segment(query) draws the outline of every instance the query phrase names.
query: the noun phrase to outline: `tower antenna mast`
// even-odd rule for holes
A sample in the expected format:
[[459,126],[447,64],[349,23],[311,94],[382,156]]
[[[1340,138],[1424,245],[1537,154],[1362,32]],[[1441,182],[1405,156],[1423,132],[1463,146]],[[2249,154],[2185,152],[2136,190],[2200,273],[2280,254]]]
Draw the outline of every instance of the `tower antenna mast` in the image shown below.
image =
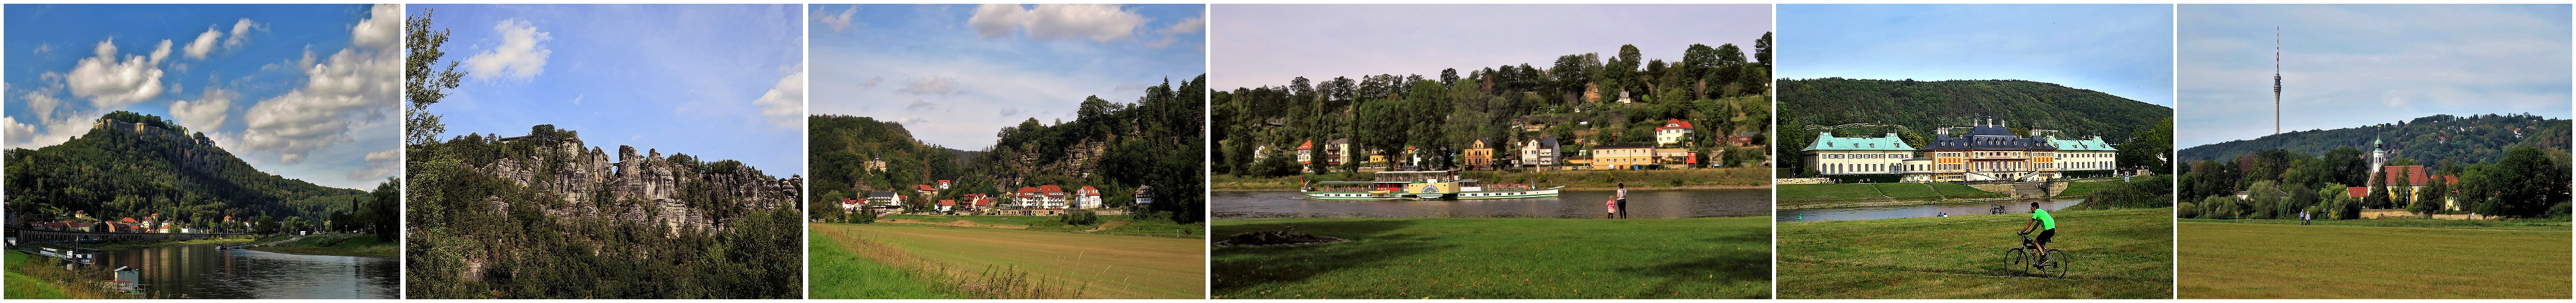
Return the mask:
[[2282,77],[2280,73],[2281,67],[2281,37],[2279,32],[2280,28],[2276,26],[2276,73],[2274,77],[2275,107],[2275,122],[2276,120],[2275,131],[2276,135],[2280,134],[2280,130],[2281,118],[2280,119],[2281,107]]

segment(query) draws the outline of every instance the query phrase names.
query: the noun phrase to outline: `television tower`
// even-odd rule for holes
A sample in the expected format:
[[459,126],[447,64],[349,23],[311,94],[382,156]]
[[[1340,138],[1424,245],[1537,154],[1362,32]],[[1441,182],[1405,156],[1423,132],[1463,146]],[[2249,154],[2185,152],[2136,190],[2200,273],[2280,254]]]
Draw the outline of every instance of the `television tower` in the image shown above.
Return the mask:
[[2275,133],[2276,135],[2280,134],[2280,121],[2282,82],[2282,78],[2280,73],[2281,65],[2280,38],[2279,27],[2276,26],[2276,72],[2274,77],[2275,109],[2275,118],[2276,122]]

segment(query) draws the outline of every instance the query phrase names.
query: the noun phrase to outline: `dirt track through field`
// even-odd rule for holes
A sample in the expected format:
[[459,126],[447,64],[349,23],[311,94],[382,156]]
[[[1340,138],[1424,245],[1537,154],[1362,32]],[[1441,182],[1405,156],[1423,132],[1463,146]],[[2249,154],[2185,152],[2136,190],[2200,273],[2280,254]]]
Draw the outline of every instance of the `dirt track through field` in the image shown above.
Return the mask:
[[1082,288],[1084,298],[1157,299],[1203,298],[1206,257],[1200,240],[966,228],[946,228],[910,225],[813,224],[812,228],[823,233],[842,233],[906,249],[920,256],[939,259],[957,269],[979,271],[989,266],[1014,267],[1018,270],[1033,273],[1049,283],[1065,283],[1067,288]]

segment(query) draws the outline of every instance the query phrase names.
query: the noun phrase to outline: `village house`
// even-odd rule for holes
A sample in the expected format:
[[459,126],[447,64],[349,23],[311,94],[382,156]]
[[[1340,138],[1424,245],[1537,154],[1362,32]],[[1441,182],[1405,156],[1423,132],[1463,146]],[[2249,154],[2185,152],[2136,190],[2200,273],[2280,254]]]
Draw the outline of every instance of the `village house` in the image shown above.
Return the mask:
[[1693,132],[1692,125],[1687,121],[1676,119],[1668,119],[1667,123],[1662,126],[1655,129],[1656,143],[1659,145],[1679,145],[1687,142],[1689,135]]
[[893,192],[873,192],[866,197],[868,204],[873,207],[890,208],[899,208],[902,201],[902,197],[899,193]]
[[1134,193],[1135,204],[1140,208],[1151,205],[1153,203],[1154,197],[1151,186],[1140,186]]
[[848,198],[843,198],[839,206],[844,212],[855,212],[866,206],[863,200]]
[[1559,159],[1558,150],[1559,146],[1556,138],[1543,136],[1523,142],[1521,149],[1518,163],[1522,166],[1546,167],[1558,165]]
[[1101,191],[1091,186],[1085,186],[1078,189],[1074,194],[1074,198],[1068,208],[1075,209],[1083,209],[1098,208],[1104,205]]
[[1646,143],[1620,143],[1618,144],[1604,144],[1594,147],[1591,151],[1591,168],[1597,170],[1620,169],[1641,169],[1654,164],[1654,145]]
[[[2056,166],[2058,149],[2046,137],[2026,138],[2011,133],[2005,122],[1975,124],[1965,136],[1953,136],[1948,128],[1937,129],[1935,137],[1922,150],[1933,167],[1926,178],[1936,182],[1987,181],[2039,179],[2053,179],[2063,177],[2062,171]],[[2110,149],[2105,143],[2100,149]]]
[[937,187],[930,185],[915,185],[913,189],[919,194],[926,197],[929,196],[934,195],[938,189]]
[[948,212],[955,208],[957,201],[952,199],[944,199],[937,202],[937,211],[942,212]]
[[952,188],[952,180],[937,180],[936,189],[941,190],[946,190]]
[[1479,138],[1472,141],[1468,148],[1463,151],[1464,163],[1470,170],[1478,168],[1484,168],[1491,169],[1495,161],[1495,148],[1489,145],[1486,139]]
[[1739,132],[1726,138],[1729,145],[1739,147],[1757,144],[1752,140],[1761,134],[1759,131],[1747,131],[1745,132]]

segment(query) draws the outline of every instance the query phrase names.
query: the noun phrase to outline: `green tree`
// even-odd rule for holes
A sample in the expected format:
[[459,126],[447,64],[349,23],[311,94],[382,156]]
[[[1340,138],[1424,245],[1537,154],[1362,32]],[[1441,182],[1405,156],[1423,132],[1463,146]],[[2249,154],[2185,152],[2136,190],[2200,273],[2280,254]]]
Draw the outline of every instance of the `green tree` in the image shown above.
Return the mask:
[[432,142],[445,130],[440,116],[426,112],[427,107],[441,101],[447,94],[444,90],[458,88],[465,73],[455,70],[462,61],[449,61],[443,69],[432,69],[444,55],[442,45],[449,40],[450,33],[448,29],[431,30],[434,10],[424,8],[422,13],[406,21],[406,35],[405,98],[409,104],[406,122],[407,144],[416,145]]

